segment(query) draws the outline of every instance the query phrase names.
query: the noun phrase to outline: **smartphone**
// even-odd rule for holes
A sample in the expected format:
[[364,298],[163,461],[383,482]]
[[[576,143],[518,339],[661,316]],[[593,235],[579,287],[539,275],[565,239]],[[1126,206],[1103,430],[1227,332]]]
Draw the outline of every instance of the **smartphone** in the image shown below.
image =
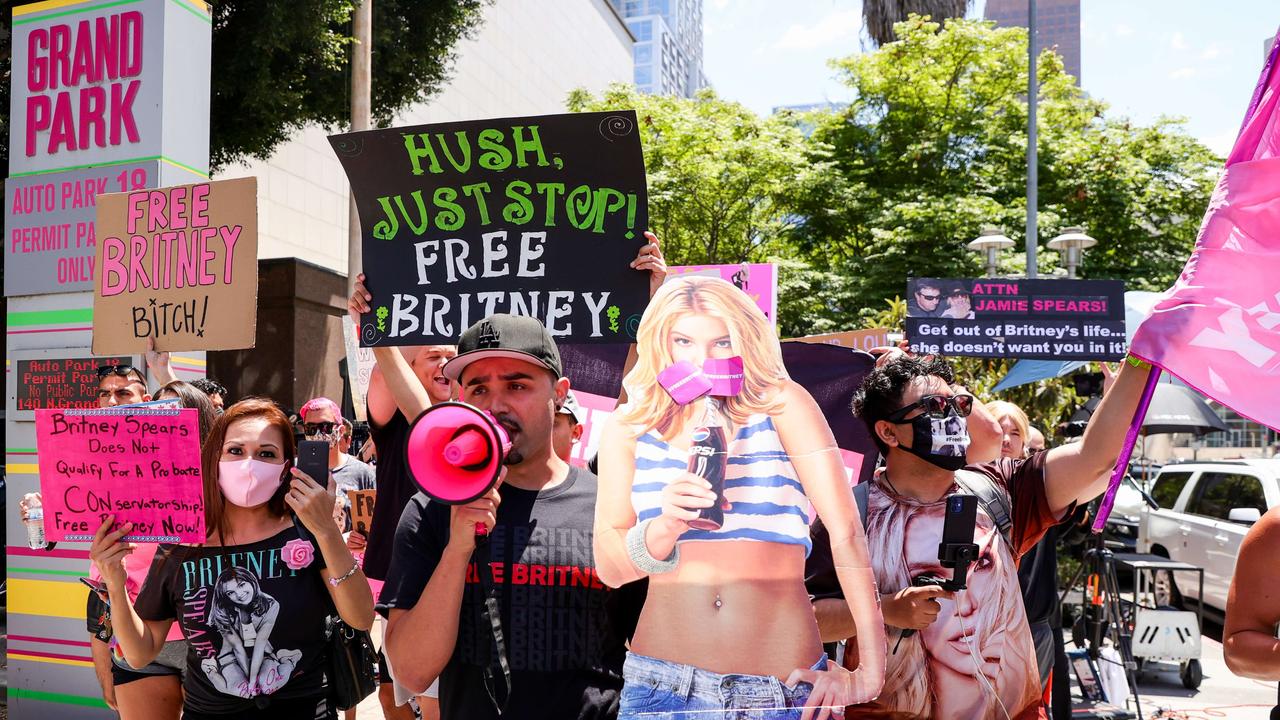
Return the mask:
[[961,546],[971,545],[974,541],[976,525],[977,497],[969,494],[955,494],[947,497],[944,519],[942,539],[939,550],[939,557],[944,567],[954,567],[954,562],[947,564],[952,561],[955,549]]
[[[298,469],[305,473],[323,487],[327,488],[329,475],[329,443],[322,441],[304,440],[299,443],[296,465]],[[314,544],[315,538],[295,513],[293,520],[301,538],[310,541]]]
[[304,440],[299,443],[298,455],[296,464],[299,470],[305,473],[323,487],[327,487],[329,474],[329,445],[326,441]]
[[104,602],[108,602],[109,593],[104,581],[96,580],[86,577],[79,577],[79,581],[97,593]]

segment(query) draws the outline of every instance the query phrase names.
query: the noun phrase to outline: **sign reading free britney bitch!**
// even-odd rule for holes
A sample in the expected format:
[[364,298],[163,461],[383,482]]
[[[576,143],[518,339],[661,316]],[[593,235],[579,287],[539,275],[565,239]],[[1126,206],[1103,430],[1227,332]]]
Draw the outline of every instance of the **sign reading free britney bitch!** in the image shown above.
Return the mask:
[[459,122],[368,131],[330,136],[331,143],[348,176],[361,221],[364,268],[373,311],[362,316],[359,331],[362,346],[454,343],[462,329],[496,312],[537,317],[559,341],[573,343],[628,343],[649,300],[648,274],[631,268],[647,225],[647,193],[639,134],[633,110]]
[[37,447],[46,536],[49,541],[90,541],[105,518],[114,515],[117,525],[132,521],[134,529],[124,540],[136,542],[201,542],[205,541],[203,497],[197,411],[193,409],[122,408],[93,410],[36,410]]
[[155,337],[158,350],[227,350],[253,347],[256,333],[257,253],[256,179],[252,177],[98,196],[97,275],[94,290],[93,351],[98,354],[146,351],[148,337]]

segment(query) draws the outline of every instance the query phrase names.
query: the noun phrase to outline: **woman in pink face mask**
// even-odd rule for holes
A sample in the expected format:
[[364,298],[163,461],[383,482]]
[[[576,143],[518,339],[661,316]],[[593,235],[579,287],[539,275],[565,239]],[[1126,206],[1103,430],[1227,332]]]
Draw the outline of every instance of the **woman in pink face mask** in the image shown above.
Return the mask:
[[[132,529],[128,523],[112,530],[114,518],[108,518],[97,532],[90,555],[106,582],[112,604],[116,635],[127,662],[136,667],[147,664],[159,650],[170,627],[177,621],[190,644],[186,662],[184,718],[337,718],[325,677],[327,620],[335,615],[356,629],[369,629],[373,619],[373,602],[369,587],[332,519],[334,492],[291,466],[296,452],[292,430],[285,415],[269,400],[249,399],[232,405],[215,423],[201,453],[207,540],[202,546],[162,546],[135,604],[124,589],[123,561],[134,547],[119,540]],[[302,539],[292,520],[295,514],[315,540]]]

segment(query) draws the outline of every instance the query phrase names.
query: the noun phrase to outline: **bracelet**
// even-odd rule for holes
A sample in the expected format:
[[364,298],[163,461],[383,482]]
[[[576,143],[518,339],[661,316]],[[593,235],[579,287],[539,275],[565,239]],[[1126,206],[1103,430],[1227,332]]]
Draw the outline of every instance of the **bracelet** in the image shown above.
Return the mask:
[[360,570],[360,564],[353,559],[353,565],[345,574],[340,577],[332,577],[327,581],[331,586],[335,588],[345,581],[353,576],[356,572]]
[[1152,369],[1152,364],[1131,354],[1126,356],[1125,361],[1132,366],[1139,369]]
[[645,536],[647,528],[653,518],[639,523],[628,530],[626,534],[626,544],[629,557],[638,569],[648,574],[658,574],[672,571],[677,567],[679,560],[679,549],[677,545],[668,558],[661,560],[653,557],[648,550]]

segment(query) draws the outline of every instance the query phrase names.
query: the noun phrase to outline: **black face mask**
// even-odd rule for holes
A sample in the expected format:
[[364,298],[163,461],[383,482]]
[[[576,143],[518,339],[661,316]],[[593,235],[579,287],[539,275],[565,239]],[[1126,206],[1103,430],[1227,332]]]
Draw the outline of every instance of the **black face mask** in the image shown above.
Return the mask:
[[912,446],[902,448],[927,462],[945,470],[954,471],[964,467],[967,463],[967,450],[970,440],[967,428],[967,418],[959,416],[952,409],[943,419],[922,415],[912,419],[910,423],[913,429]]

